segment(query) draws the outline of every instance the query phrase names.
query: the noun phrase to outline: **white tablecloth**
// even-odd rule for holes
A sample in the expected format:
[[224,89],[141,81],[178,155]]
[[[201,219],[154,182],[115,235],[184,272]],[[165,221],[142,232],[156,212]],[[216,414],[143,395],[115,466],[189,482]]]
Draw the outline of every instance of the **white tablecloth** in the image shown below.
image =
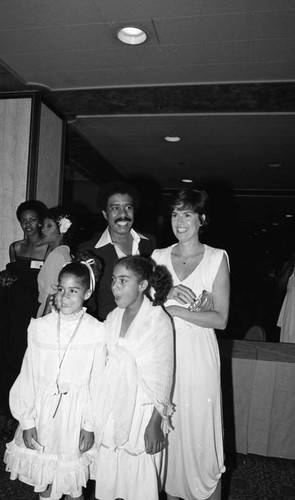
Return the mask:
[[295,345],[220,339],[219,343],[221,356],[225,433],[225,447],[243,454],[251,453],[260,455],[295,459]]

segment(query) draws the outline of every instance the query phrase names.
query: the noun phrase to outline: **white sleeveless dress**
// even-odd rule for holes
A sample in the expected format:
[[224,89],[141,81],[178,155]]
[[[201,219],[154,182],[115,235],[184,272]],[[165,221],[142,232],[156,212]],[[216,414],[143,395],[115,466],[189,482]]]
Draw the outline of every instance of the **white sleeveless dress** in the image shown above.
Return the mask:
[[[171,495],[188,500],[205,500],[213,493],[222,474],[225,470],[223,448],[223,433],[220,376],[220,362],[218,345],[214,330],[210,328],[203,328],[176,317],[174,319],[176,334],[176,376],[174,392],[172,400],[175,405],[175,412],[172,418],[173,429],[169,435],[167,475],[165,491]],[[225,251],[204,245],[205,250],[203,259],[194,271],[183,282],[178,278],[173,268],[171,257],[173,245],[165,249],[155,250],[152,256],[156,263],[166,265],[172,275],[174,285],[182,284],[193,290],[198,297],[205,290],[212,293],[213,283],[224,255],[228,256]],[[168,300],[164,305],[180,305],[174,300]]]
[[280,342],[295,343],[295,270],[294,270],[288,281],[286,294],[283,302],[279,316],[277,325],[281,328],[280,335]]

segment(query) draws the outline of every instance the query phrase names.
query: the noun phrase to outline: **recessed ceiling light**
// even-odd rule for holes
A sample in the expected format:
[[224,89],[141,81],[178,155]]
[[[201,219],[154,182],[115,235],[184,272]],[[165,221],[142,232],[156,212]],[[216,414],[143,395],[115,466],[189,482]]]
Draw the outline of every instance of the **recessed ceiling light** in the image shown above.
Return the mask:
[[164,140],[168,142],[178,142],[182,139],[178,136],[165,136]]
[[291,218],[294,216],[291,214],[285,214],[285,217],[287,218]]
[[267,165],[268,167],[273,168],[278,168],[282,167],[282,163],[280,162],[269,162]]
[[278,222],[273,222],[272,225],[275,226],[279,225]]
[[186,183],[191,183],[194,181],[191,179],[181,179],[181,182]]
[[117,32],[117,36],[120,41],[126,44],[134,45],[138,45],[143,43],[147,40],[147,36],[146,32],[139,28],[130,26],[127,26],[122,28]]

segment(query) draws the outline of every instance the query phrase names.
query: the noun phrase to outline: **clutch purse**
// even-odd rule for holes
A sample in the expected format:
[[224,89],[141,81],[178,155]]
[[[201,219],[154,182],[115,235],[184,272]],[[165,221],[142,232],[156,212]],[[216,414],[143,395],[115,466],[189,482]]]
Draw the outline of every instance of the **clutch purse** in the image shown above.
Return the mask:
[[204,290],[203,291],[198,297],[197,297],[193,303],[189,305],[188,309],[193,312],[195,312],[213,310],[214,306],[213,301],[213,294]]
[[17,277],[16,277],[9,272],[8,269],[7,269],[0,272],[0,286],[5,287],[11,287],[12,283],[16,281],[17,279]]

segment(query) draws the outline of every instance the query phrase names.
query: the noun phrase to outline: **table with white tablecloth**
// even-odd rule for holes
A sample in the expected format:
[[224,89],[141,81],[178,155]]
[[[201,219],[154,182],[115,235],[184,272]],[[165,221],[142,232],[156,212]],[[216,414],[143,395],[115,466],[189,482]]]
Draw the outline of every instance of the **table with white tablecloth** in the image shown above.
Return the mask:
[[223,403],[225,435],[225,448],[244,454],[250,453],[268,456],[295,459],[295,344],[289,344],[236,340],[219,339],[221,363]]

